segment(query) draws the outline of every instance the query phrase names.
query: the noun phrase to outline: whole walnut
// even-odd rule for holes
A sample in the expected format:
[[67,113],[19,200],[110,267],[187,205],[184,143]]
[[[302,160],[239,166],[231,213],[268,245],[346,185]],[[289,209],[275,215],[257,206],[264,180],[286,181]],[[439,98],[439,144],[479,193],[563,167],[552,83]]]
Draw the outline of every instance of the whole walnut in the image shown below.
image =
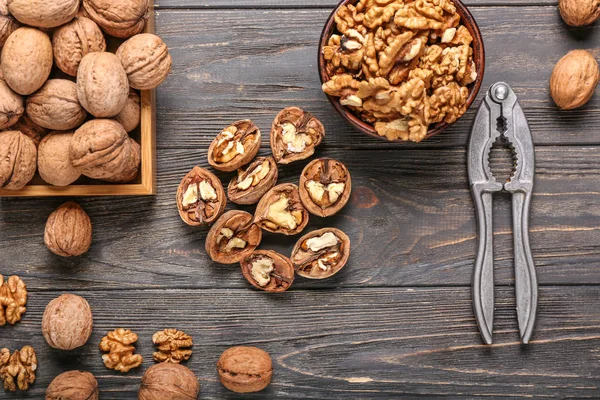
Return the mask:
[[16,92],[22,95],[29,95],[40,89],[49,77],[53,64],[52,45],[48,35],[40,30],[28,27],[21,27],[13,32],[7,40],[2,49],[1,60],[2,73],[7,84]]
[[41,89],[28,98],[26,104],[26,111],[28,116],[37,124],[45,128],[53,130],[67,130],[77,128],[84,122],[87,117],[87,113],[79,102],[77,94],[77,85],[73,82],[63,79],[50,79],[43,85]]
[[79,296],[71,294],[64,294],[59,297],[51,301],[46,307],[43,315],[42,324],[42,332],[46,341],[51,347],[63,350],[71,350],[83,346],[88,340],[91,335],[93,327],[93,319],[91,310],[87,301],[83,298]]
[[0,129],[4,129],[11,126],[16,123],[24,112],[23,98],[12,90],[4,81],[0,81]]
[[52,132],[46,136],[41,142],[38,148],[38,170],[40,175],[44,181],[52,185],[59,186],[66,186],[76,181],[81,176],[80,172],[72,166],[69,155],[69,149],[71,140],[74,134],[74,131],[59,132]]
[[77,203],[71,202],[67,202],[62,205],[53,212],[49,217],[46,224],[44,236],[44,241],[49,250],[60,256],[66,257],[82,255],[88,251],[92,240],[92,226],[90,218],[87,214]]
[[96,23],[89,19],[81,16],[77,16],[69,23],[56,30],[53,35],[52,42],[55,64],[65,73],[72,76],[76,76],[80,62],[84,56],[92,52],[102,52],[106,50],[106,42],[102,32]]
[[550,81],[550,90],[552,98],[558,107],[563,110],[569,110],[577,108],[587,103],[593,95],[600,77],[600,73],[598,64],[592,55],[588,52],[584,50],[573,50],[559,60],[554,69]]
[[149,368],[142,377],[142,381],[138,395],[138,400],[188,400],[197,399],[200,391],[200,384],[194,373],[189,369],[181,364],[165,363],[159,363]]
[[148,0],[83,0],[83,8],[89,17],[101,27],[103,31],[112,36],[120,38],[128,38],[143,31],[148,18],[149,4]]
[[600,18],[600,0],[559,0],[558,3],[561,16],[567,25],[578,27],[590,25]]
[[141,162],[141,147],[134,139],[130,138],[128,140],[130,144],[130,155],[125,161],[120,170],[120,172],[111,177],[103,179],[106,181],[113,183],[127,183],[133,181],[137,177],[139,169]]
[[141,119],[141,110],[140,97],[135,90],[131,89],[129,93],[128,99],[123,109],[114,119],[120,123],[124,128],[128,132],[135,130],[140,123]]
[[160,85],[167,77],[171,70],[172,60],[167,47],[160,37],[154,34],[144,33],[135,36],[127,40],[117,49],[116,54],[121,61],[128,77],[130,86],[136,89],[143,90],[148,90],[153,89]]
[[15,30],[19,28],[20,24],[10,15],[7,4],[7,0],[0,0],[0,47],[2,47],[7,39]]
[[11,190],[19,190],[29,183],[35,174],[37,162],[37,149],[32,139],[19,131],[5,131],[0,133],[0,173],[0,187]]
[[90,113],[98,118],[114,117],[121,112],[127,102],[129,91],[129,85],[127,75],[118,57],[111,53],[105,52],[93,52],[84,56],[80,63],[77,75],[77,91],[79,100],[82,106]]
[[125,171],[131,168],[131,158],[136,156],[134,145],[122,126],[114,120],[102,119],[95,119],[87,122],[76,131],[70,146],[70,157],[72,165],[84,175],[94,179],[109,180],[121,179]]
[[53,28],[64,24],[70,21],[78,13],[80,0],[8,0],[8,7],[11,14],[22,23],[28,25],[43,28]]
[[21,117],[15,124],[10,127],[11,130],[15,130],[20,131],[32,139],[37,147],[41,141],[44,136],[48,133],[47,129],[40,126],[33,122],[25,112]]
[[55,377],[46,390],[45,400],[98,400],[98,383],[94,376],[89,372],[73,370],[71,371],[65,372]]
[[222,384],[229,390],[239,393],[247,393],[261,391],[270,384],[273,372],[272,361],[270,355],[263,350],[255,347],[243,346],[236,346],[228,349],[222,354],[217,364],[218,373]]

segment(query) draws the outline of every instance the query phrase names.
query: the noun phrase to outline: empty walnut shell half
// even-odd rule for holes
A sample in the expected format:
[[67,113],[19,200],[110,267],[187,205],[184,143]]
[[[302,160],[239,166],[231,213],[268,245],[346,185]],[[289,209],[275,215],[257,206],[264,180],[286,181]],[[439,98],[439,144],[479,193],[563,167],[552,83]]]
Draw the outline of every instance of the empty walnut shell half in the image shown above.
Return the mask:
[[343,163],[333,159],[321,158],[312,161],[305,167],[300,177],[299,191],[302,202],[307,209],[313,214],[322,217],[327,217],[335,214],[344,207],[349,199],[351,192],[351,177],[349,171]]
[[237,204],[247,205],[256,203],[276,184],[278,177],[278,169],[275,160],[271,157],[258,157],[245,168],[238,169],[237,176],[232,179],[228,186],[228,195],[230,200]]
[[89,250],[92,239],[92,226],[91,221],[87,213],[75,202],[66,202],[54,211],[49,217],[46,224],[44,237],[44,241],[49,250],[58,255],[64,257],[79,256],[85,253]]
[[231,210],[222,215],[215,223],[210,230],[207,236],[205,243],[206,251],[213,261],[225,264],[232,264],[240,262],[241,259],[253,252],[260,243],[262,236],[261,228],[253,223],[253,216],[248,212],[237,210]]
[[183,178],[178,188],[177,195],[177,204],[180,216],[184,222],[191,226],[198,226],[210,224],[218,219],[225,209],[226,203],[226,195],[220,180],[216,176],[206,169],[196,166]]
[[341,270],[347,263],[350,253],[350,241],[347,235],[338,229],[334,228],[324,228],[310,232],[299,239],[292,251],[291,260],[298,275],[311,279],[324,279],[332,276]]
[[5,131],[0,133],[0,160],[3,160],[0,164],[0,187],[12,190],[19,190],[29,183],[35,174],[37,162],[37,149],[33,140],[19,131]]
[[315,149],[321,142],[325,134],[325,129],[322,123],[315,116],[296,107],[290,107],[284,109],[278,114],[273,122],[270,137],[270,142],[273,155],[278,164],[287,164],[296,161],[305,159],[314,154]]
[[210,145],[208,152],[208,161],[211,166],[218,170],[229,172],[233,171],[249,163],[256,155],[260,147],[261,139],[261,133],[258,127],[250,120],[241,120],[230,125],[220,132]]
[[268,292],[282,292],[288,289],[292,284],[294,280],[294,268],[289,258],[271,250],[257,250],[250,254],[240,261],[242,272],[247,281],[255,287]]
[[274,187],[264,195],[257,205],[255,216],[255,222],[263,229],[273,233],[278,233],[286,235],[294,235],[300,233],[307,225],[309,218],[309,214],[303,205],[301,201],[297,186],[295,184],[285,183]]

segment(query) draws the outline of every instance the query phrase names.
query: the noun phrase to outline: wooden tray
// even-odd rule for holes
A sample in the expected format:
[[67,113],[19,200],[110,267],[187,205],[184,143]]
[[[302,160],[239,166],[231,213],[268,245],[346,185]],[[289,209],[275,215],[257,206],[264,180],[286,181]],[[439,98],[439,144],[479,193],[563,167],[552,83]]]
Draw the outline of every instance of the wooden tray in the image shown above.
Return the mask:
[[[62,196],[123,196],[127,195],[136,196],[152,195],[156,194],[156,97],[155,90],[141,91],[141,125],[129,135],[141,144],[141,163],[140,170],[136,179],[128,184],[112,184],[83,177],[71,185],[64,187],[58,187],[47,184],[37,174],[31,182],[21,190],[15,191],[0,188],[0,197],[39,197]],[[144,32],[154,33],[155,27],[153,0],[150,4],[149,18]]]

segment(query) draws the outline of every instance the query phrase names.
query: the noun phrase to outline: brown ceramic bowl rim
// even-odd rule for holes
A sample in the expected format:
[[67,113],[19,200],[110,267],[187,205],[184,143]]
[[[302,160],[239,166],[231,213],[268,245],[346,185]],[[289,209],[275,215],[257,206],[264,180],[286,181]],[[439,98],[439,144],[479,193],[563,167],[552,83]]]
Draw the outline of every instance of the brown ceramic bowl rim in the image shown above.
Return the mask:
[[[470,92],[466,102],[466,110],[470,107],[477,96],[483,82],[485,67],[485,54],[483,40],[478,26],[474,18],[466,6],[459,0],[452,0],[461,18],[461,22],[469,31],[473,39],[472,45],[473,49],[473,59],[475,63],[478,75],[474,83],[468,85]],[[339,98],[325,94],[337,112],[354,126],[363,132],[367,134],[389,142],[404,143],[412,143],[411,141],[399,140],[390,140],[383,136],[379,135],[371,124],[363,121],[350,110],[341,104]],[[330,80],[325,68],[325,60],[323,56],[323,47],[326,46],[330,37],[336,28],[334,18],[339,9],[344,5],[357,3],[357,0],[342,0],[338,6],[334,9],[328,18],[321,35],[318,51],[318,59],[319,73],[322,84]],[[441,122],[429,128],[426,139],[441,133],[451,125],[445,122]]]

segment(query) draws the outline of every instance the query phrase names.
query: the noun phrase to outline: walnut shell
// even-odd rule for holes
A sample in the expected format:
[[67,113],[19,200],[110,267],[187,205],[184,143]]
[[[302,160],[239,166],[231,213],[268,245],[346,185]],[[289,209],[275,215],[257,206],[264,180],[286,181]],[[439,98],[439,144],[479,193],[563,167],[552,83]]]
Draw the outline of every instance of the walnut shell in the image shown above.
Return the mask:
[[209,148],[207,157],[210,165],[214,168],[221,171],[230,172],[235,170],[251,162],[256,156],[259,150],[261,142],[261,134],[260,130],[252,120],[240,120],[228,126],[219,133],[212,142]]
[[11,14],[19,21],[24,24],[36,27],[45,28],[53,28],[65,24],[75,17],[79,10],[80,0],[8,0],[8,8]]
[[5,81],[14,91],[22,95],[29,95],[41,88],[48,78],[52,68],[53,62],[52,47],[50,39],[47,34],[37,29],[26,27],[21,27],[13,32],[7,40],[2,49],[1,58],[2,61],[1,66]]
[[592,55],[588,52],[584,50],[573,50],[559,60],[554,69],[550,81],[550,90],[552,98],[558,107],[562,110],[569,110],[577,108],[587,103],[593,95],[600,77],[600,73],[598,64]]
[[292,285],[295,275],[293,264],[289,258],[272,250],[256,250],[242,259],[240,262],[242,273],[246,280],[253,286],[258,289],[268,292],[276,293],[285,291]]
[[350,240],[346,234],[340,230],[335,228],[322,228],[308,233],[300,238],[292,250],[291,260],[298,275],[310,279],[324,279],[332,276],[339,272],[346,264],[350,255]]
[[46,390],[45,400],[98,400],[99,396],[98,391],[98,383],[94,376],[89,372],[73,370],[61,374],[55,377]]
[[129,85],[126,73],[118,57],[111,53],[105,52],[92,52],[83,57],[80,64],[77,75],[77,87],[78,97],[81,104],[86,110],[96,117],[101,118],[113,117],[120,113],[124,107],[127,101],[129,92]]
[[143,376],[138,395],[138,400],[196,400],[200,391],[200,384],[194,373],[188,368],[180,364],[168,363],[159,363],[149,368]]
[[32,180],[36,170],[37,149],[32,139],[19,131],[5,131],[0,133],[0,160],[3,160],[0,164],[0,187],[12,190],[19,190]]
[[309,214],[302,203],[297,185],[290,183],[285,183],[276,186],[269,190],[262,198],[257,205],[255,213],[255,223],[263,229],[270,232],[288,235],[296,235],[303,231],[309,220]]
[[217,364],[217,368],[221,382],[229,390],[239,393],[247,393],[260,391],[267,387],[271,381],[273,371],[272,360],[268,353],[261,349],[255,347],[241,346],[237,346],[228,349],[222,354]]
[[21,117],[15,124],[10,127],[11,130],[16,130],[20,131],[32,139],[37,147],[41,141],[44,136],[48,133],[47,129],[40,126],[33,122],[25,112]]
[[72,76],[76,76],[80,62],[84,56],[92,52],[102,52],[106,50],[106,42],[103,34],[97,24],[90,19],[79,16],[72,21],[56,30],[53,35],[52,42],[55,64],[65,73]]
[[287,107],[279,112],[273,121],[270,136],[270,143],[274,159],[279,164],[288,164],[296,161],[303,160],[313,155],[316,147],[321,143],[325,134],[325,128],[321,122],[312,114],[297,107]]
[[89,121],[77,129],[71,141],[70,150],[70,157],[72,165],[84,175],[94,179],[109,180],[121,179],[123,174],[131,165],[131,157],[135,156],[133,145],[123,127],[117,121],[105,119],[98,119]]
[[351,177],[347,168],[342,162],[328,158],[322,158],[311,161],[304,169],[300,177],[299,188],[299,192],[301,200],[306,209],[314,215],[321,217],[328,217],[334,215],[346,205],[350,197],[351,191]]
[[568,25],[578,27],[590,25],[600,18],[600,0],[559,0],[558,3],[560,14],[563,19]]
[[112,36],[120,38],[128,38],[143,31],[148,18],[149,4],[148,0],[83,0],[83,8],[89,17],[101,27],[103,31]]
[[255,204],[277,183],[278,175],[278,167],[273,157],[257,157],[247,166],[238,170],[236,176],[232,178],[228,186],[227,193],[231,201],[237,204]]
[[66,132],[52,132],[46,136],[41,142],[38,148],[38,170],[40,175],[44,181],[52,185],[59,186],[67,186],[79,179],[81,173],[72,166],[69,155],[69,149],[71,140],[74,134],[73,130]]
[[24,112],[23,98],[12,90],[4,81],[0,81],[0,129],[4,129],[11,126],[16,123]]
[[196,166],[182,179],[178,188],[176,197],[177,205],[181,219],[187,224],[191,226],[200,226],[210,224],[217,220],[224,210],[226,205],[227,199],[221,181],[216,176],[206,169]]
[[134,139],[130,138],[129,139],[131,149],[130,151],[130,155],[125,161],[120,172],[114,176],[103,179],[108,182],[115,183],[127,183],[133,181],[137,177],[139,170],[141,162],[141,147]]
[[253,216],[249,212],[238,210],[230,210],[222,215],[211,228],[205,240],[205,248],[208,255],[213,261],[224,264],[234,264],[253,252],[260,243],[262,238],[262,229],[253,223]]
[[75,202],[66,202],[54,211],[49,217],[46,224],[44,236],[44,241],[48,249],[55,254],[65,257],[79,256],[85,253],[89,250],[92,239],[92,226],[90,218],[84,210]]
[[141,118],[141,108],[140,97],[135,90],[131,89],[126,103],[123,109],[114,119],[122,125],[127,132],[132,132],[140,124]]
[[86,300],[79,296],[71,294],[64,294],[59,297],[51,301],[46,307],[43,315],[42,324],[42,332],[46,341],[51,347],[63,350],[71,350],[83,346],[88,340],[91,335],[93,327],[93,320],[91,308]]
[[77,85],[73,82],[63,79],[50,79],[43,85],[41,89],[28,98],[26,104],[27,115],[37,124],[45,128],[52,130],[70,130],[78,127],[84,122],[87,117],[87,113],[79,102],[77,94]]
[[144,33],[132,37],[119,46],[116,52],[117,57],[120,59],[128,77],[130,86],[136,89],[143,90],[148,90],[153,89],[160,85],[167,77],[171,70],[172,60],[167,47],[161,38],[154,34]]
[[8,11],[7,0],[0,0],[0,47],[3,46],[7,39],[14,31],[20,27],[20,25]]

